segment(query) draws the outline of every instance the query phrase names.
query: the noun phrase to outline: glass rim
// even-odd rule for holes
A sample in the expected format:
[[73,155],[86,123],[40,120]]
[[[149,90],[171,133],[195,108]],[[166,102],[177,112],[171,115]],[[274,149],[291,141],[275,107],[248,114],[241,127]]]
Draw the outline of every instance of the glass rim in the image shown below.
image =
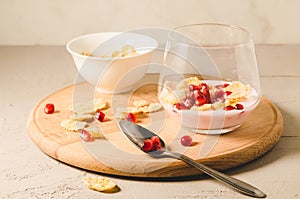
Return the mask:
[[[247,30],[244,28],[237,26],[228,24],[216,23],[212,23],[208,22],[210,23],[201,23],[189,24],[178,26],[172,29],[169,34],[169,39],[170,39],[175,42],[185,46],[195,47],[210,48],[226,48],[235,47],[239,46],[244,45],[252,41],[252,37],[253,37],[252,33]],[[195,45],[189,44],[176,40],[173,36],[174,31],[183,35],[185,34],[181,32],[178,30],[184,28],[188,27],[192,27],[194,26],[214,26],[227,27],[232,29],[239,30],[245,33],[246,33],[247,37],[241,42],[237,42],[232,44],[224,45],[225,44],[215,45],[201,45],[197,43],[199,45]]]

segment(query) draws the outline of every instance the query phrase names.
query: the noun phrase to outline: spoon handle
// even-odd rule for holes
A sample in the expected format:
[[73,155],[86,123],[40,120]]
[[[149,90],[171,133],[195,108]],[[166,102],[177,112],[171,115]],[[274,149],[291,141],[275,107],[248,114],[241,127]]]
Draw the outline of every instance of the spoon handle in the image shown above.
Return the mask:
[[179,159],[192,166],[196,168],[210,176],[224,183],[234,189],[240,192],[250,196],[258,198],[263,198],[267,195],[255,187],[242,181],[215,170],[208,167],[202,164],[197,162],[190,158],[182,154],[177,153],[168,151],[167,154],[172,157],[178,159]]

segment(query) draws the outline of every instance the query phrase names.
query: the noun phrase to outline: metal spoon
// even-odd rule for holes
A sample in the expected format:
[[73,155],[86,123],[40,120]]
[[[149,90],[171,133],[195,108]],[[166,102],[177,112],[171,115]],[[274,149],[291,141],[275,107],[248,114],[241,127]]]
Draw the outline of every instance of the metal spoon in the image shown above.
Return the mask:
[[[196,168],[210,176],[216,179],[234,189],[244,194],[254,197],[259,198],[263,198],[267,195],[261,191],[253,186],[246,183],[242,181],[210,168],[182,154],[168,150],[163,140],[159,136],[147,129],[141,126],[131,122],[125,120],[119,121],[119,127],[126,136],[132,142],[140,149],[145,152],[149,155],[154,158],[160,158],[169,157],[181,160],[190,165]],[[143,150],[144,140],[149,139],[154,136],[157,136],[160,140],[161,145],[161,149],[147,152]]]

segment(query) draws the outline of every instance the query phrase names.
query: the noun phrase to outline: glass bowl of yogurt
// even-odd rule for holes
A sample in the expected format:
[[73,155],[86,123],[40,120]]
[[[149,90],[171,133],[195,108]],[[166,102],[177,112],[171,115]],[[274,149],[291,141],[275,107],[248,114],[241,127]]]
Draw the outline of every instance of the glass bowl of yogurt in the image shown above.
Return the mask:
[[220,134],[229,132],[239,127],[247,118],[259,103],[261,98],[261,93],[259,75],[255,52],[251,34],[246,30],[242,28],[224,24],[207,23],[205,24],[195,24],[178,27],[170,32],[166,46],[164,58],[164,66],[160,74],[158,95],[160,102],[172,119],[178,123],[194,132],[209,134]]

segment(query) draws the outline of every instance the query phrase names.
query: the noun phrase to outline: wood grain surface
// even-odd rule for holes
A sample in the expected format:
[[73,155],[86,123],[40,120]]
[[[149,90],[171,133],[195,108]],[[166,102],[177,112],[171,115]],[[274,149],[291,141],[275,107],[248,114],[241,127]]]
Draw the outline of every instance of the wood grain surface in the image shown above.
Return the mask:
[[[28,121],[28,132],[34,143],[45,153],[53,158],[70,165],[92,171],[123,176],[148,177],[168,177],[187,176],[200,174],[199,171],[178,160],[164,159],[153,159],[142,153],[125,138],[119,130],[116,124],[117,120],[113,116],[116,108],[131,105],[132,101],[138,99],[145,99],[151,102],[157,102],[157,86],[152,82],[141,85],[131,93],[115,95],[102,94],[94,91],[88,83],[81,83],[64,88],[48,96],[36,105]],[[211,167],[220,170],[231,168],[248,162],[261,156],[273,147],[278,141],[283,129],[283,120],[281,114],[274,104],[264,97],[263,97],[259,105],[245,122],[237,129],[229,133],[221,135],[212,135],[194,134],[183,128],[169,118],[163,109],[155,113],[138,115],[138,123],[146,126],[150,129],[155,131],[169,144],[171,149],[185,154],[190,157]],[[103,111],[106,115],[106,120],[102,123],[93,120],[92,124],[100,127],[104,135],[103,139],[97,139],[93,142],[82,142],[77,133],[67,131],[60,126],[60,122],[73,114],[67,109],[72,103],[81,102],[101,97],[105,98],[109,105],[109,107]],[[186,134],[190,134],[193,138],[193,145],[189,147],[184,147],[180,145],[180,137]],[[45,114],[43,109],[46,103],[54,103],[56,108],[55,114]]]

